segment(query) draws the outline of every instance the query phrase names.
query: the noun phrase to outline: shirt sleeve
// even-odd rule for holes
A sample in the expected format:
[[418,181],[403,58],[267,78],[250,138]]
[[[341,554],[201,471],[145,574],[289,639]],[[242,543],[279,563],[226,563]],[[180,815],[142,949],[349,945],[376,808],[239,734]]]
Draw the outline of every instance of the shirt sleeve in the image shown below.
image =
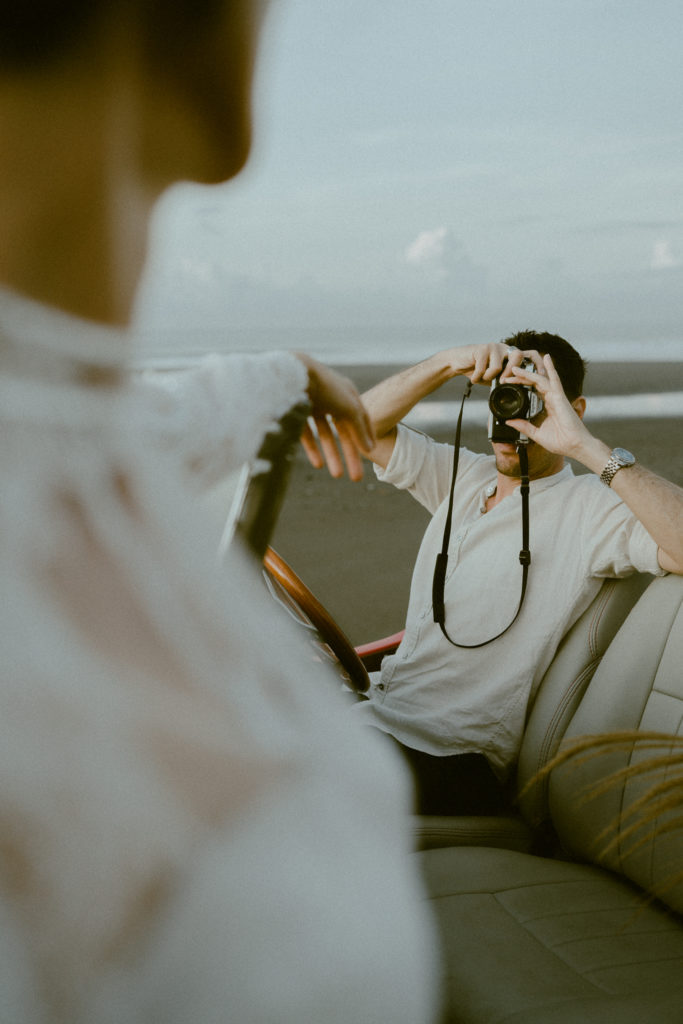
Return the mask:
[[254,456],[265,434],[276,426],[277,420],[297,403],[306,399],[307,372],[301,361],[287,351],[274,353],[214,355],[204,358],[196,368],[174,372],[146,371],[135,378],[134,387],[144,409],[144,431],[153,442],[176,452],[201,485],[207,486],[221,479]]
[[[451,481],[454,449],[452,445],[438,442],[421,432],[399,423],[393,452],[386,468],[374,466],[376,475],[380,481],[390,483],[399,489],[408,490],[432,515],[448,495]],[[458,481],[462,479],[475,464],[485,457],[461,447],[459,456]]]
[[584,549],[592,576],[612,578],[626,576],[635,571],[658,575],[666,574],[659,565],[657,544],[637,518],[617,495],[593,478],[586,478],[592,486],[594,499],[590,506],[592,510],[590,519],[583,533]]

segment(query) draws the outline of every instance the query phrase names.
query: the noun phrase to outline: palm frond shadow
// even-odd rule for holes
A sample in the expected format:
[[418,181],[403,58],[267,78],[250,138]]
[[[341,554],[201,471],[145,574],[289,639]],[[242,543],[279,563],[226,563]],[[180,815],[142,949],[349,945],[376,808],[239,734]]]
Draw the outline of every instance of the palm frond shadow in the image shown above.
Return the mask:
[[[630,763],[584,787],[580,799],[581,804],[594,800],[614,789],[621,790],[629,783],[637,779],[650,781],[648,788],[623,806],[618,816],[607,823],[595,837],[596,859],[603,864],[618,850],[622,860],[630,857],[647,844],[660,837],[683,829],[683,736],[641,731],[625,731],[584,736],[565,742],[561,750],[524,786],[523,795],[539,784],[547,784],[550,776],[556,769],[566,765],[578,768],[591,761],[619,752],[627,753]],[[671,888],[683,882],[683,871],[676,867],[665,882],[647,893],[647,900],[664,899]]]

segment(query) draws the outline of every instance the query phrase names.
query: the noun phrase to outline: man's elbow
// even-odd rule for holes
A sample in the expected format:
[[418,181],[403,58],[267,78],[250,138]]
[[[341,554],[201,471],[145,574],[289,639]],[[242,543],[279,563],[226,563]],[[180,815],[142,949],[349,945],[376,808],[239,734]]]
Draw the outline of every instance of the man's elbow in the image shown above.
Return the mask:
[[683,575],[683,556],[676,558],[670,555],[661,548],[658,548],[658,561],[660,568],[672,574]]

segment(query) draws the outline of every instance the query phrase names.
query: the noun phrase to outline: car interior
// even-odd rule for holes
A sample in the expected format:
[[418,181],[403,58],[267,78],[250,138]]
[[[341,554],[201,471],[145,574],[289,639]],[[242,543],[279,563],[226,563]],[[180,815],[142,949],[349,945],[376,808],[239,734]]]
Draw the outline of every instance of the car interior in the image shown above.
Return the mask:
[[[564,638],[531,701],[508,813],[498,816],[412,818],[415,848],[441,937],[444,1021],[505,1024],[682,1023],[683,1011],[683,577],[649,577],[637,574],[620,580],[606,580],[596,598]],[[397,647],[401,633],[356,648],[297,574],[265,542],[261,531],[257,552],[271,593],[293,613],[338,668],[342,685],[362,695],[382,657]],[[592,737],[587,753],[562,760],[557,753],[582,737]],[[279,445],[276,462],[290,449],[297,429]],[[658,754],[656,777],[648,763],[653,748]],[[236,530],[246,537],[253,526],[242,520]],[[264,492],[266,483],[246,484]]]

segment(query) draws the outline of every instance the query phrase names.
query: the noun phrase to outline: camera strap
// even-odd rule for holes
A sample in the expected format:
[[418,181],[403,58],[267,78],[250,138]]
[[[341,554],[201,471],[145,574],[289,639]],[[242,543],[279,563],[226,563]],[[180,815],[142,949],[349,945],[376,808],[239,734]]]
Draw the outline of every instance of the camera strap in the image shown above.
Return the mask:
[[463,644],[452,639],[446,630],[444,594],[452,520],[454,491],[459,461],[461,428],[465,401],[471,393],[473,383],[469,382],[462,399],[455,435],[454,461],[450,487],[449,500],[441,551],[437,556],[434,573],[432,587],[433,619],[439,626],[445,638],[454,646],[467,649],[476,649],[487,645],[497,639],[509,630],[518,617],[522,607],[527,587],[529,566],[531,561],[529,542],[529,485],[527,441],[518,442],[521,484],[520,491],[522,506],[522,549],[519,554],[519,559],[522,569],[521,593],[517,609],[511,621],[502,631],[485,641],[475,644]]

